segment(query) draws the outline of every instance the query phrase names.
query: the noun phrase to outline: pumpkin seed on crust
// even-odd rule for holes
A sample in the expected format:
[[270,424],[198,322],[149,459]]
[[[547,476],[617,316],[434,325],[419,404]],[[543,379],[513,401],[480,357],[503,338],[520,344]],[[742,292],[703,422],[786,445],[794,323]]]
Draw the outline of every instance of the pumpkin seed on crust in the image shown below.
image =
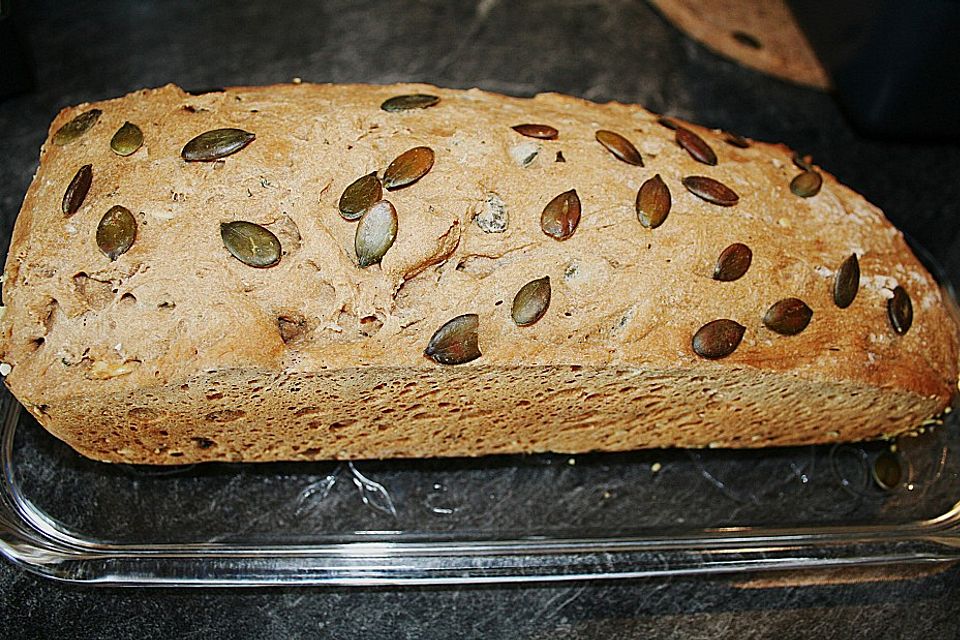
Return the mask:
[[721,182],[712,178],[704,176],[688,176],[682,179],[682,182],[689,192],[702,199],[713,204],[727,207],[736,205],[739,200],[738,194]]
[[456,317],[443,324],[432,336],[423,354],[438,364],[449,365],[465,364],[482,356],[478,343],[479,316],[475,314],[465,314]]
[[111,261],[115,261],[119,256],[127,252],[135,242],[137,230],[136,220],[130,210],[120,205],[115,205],[108,210],[101,219],[96,229],[96,241],[99,248]]
[[770,307],[763,317],[763,324],[771,330],[782,335],[789,336],[799,334],[807,327],[813,316],[813,312],[807,304],[800,299],[791,297],[782,299]]
[[345,220],[352,221],[358,220],[369,207],[382,198],[382,185],[375,172],[359,178],[346,187],[338,203],[338,208],[341,215]]
[[78,139],[82,136],[97,123],[103,111],[99,109],[92,109],[80,114],[62,126],[53,134],[52,139],[53,145],[62,146],[71,143]]
[[609,130],[598,130],[595,135],[596,140],[609,151],[618,159],[628,164],[642,167],[644,166],[641,154],[634,145],[630,141],[620,134]]
[[555,127],[543,124],[521,124],[510,127],[515,131],[524,136],[539,139],[552,140],[557,139],[559,132]]
[[388,190],[395,190],[412,184],[419,180],[429,172],[434,164],[435,154],[431,148],[424,146],[419,146],[410,149],[396,157],[388,166],[384,173],[383,180],[383,186]]
[[540,320],[549,308],[551,297],[551,288],[549,275],[529,282],[519,290],[514,299],[511,314],[514,321],[518,326],[529,326]]
[[557,240],[565,240],[572,236],[578,226],[581,215],[581,203],[575,188],[557,195],[546,205],[541,215],[541,228],[545,234]]
[[386,200],[382,200],[370,206],[365,212],[358,223],[355,236],[355,249],[359,266],[363,268],[379,263],[395,241],[398,229],[398,217],[397,212],[393,204]]
[[280,260],[282,251],[280,241],[271,231],[260,225],[246,221],[233,221],[220,224],[221,237],[224,245],[235,258],[251,267],[264,268],[276,265]]
[[232,155],[243,149],[255,139],[255,134],[236,128],[222,128],[204,132],[196,136],[185,144],[180,154],[184,160],[190,162],[212,162]]
[[392,97],[384,101],[381,105],[381,109],[388,112],[399,112],[418,109],[425,109],[433,106],[439,103],[440,97],[427,94],[405,94]]
[[672,204],[672,197],[669,189],[658,173],[655,176],[645,181],[638,191],[635,207],[639,222],[646,228],[654,229],[662,225],[670,211]]
[[141,129],[136,125],[126,121],[115,133],[112,138],[110,144],[111,148],[117,155],[125,157],[133,154],[143,145],[143,134]]
[[65,191],[61,204],[62,212],[68,216],[74,214],[82,205],[88,193],[92,183],[93,176],[92,169],[92,165],[86,164],[81,167],[74,176]]
[[694,335],[692,341],[692,348],[697,355],[709,359],[719,359],[727,356],[734,352],[741,342],[745,331],[745,327],[730,319],[717,319],[702,326]]

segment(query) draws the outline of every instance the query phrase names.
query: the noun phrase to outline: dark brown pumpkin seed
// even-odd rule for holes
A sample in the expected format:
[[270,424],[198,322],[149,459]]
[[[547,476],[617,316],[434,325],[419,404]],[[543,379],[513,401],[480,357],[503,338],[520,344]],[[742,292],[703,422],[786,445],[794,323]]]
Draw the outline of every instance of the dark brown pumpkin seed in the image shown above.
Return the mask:
[[741,30],[734,30],[731,34],[734,40],[743,45],[758,50],[762,48],[762,43],[754,36]]
[[395,208],[388,200],[382,200],[370,206],[362,216],[356,230],[355,241],[355,249],[359,266],[363,268],[379,263],[394,242],[398,229],[398,216]]
[[434,106],[439,103],[440,98],[436,96],[427,94],[406,94],[389,98],[381,104],[381,109],[388,112],[397,112],[416,109],[422,109]]
[[685,149],[692,158],[697,161],[704,164],[713,166],[717,164],[717,156],[708,143],[695,133],[683,127],[678,127],[675,132],[675,139],[678,145]]
[[770,307],[763,318],[764,325],[771,330],[782,335],[790,336],[798,334],[807,327],[812,317],[813,313],[809,306],[801,300],[796,298],[786,298],[779,301]]
[[310,328],[307,319],[301,315],[295,314],[277,316],[277,327],[282,341],[287,344],[299,341],[309,332]]
[[528,282],[519,290],[514,299],[512,307],[512,317],[517,326],[528,326],[537,322],[547,312],[551,298],[551,288],[549,275],[539,279]]
[[221,237],[224,245],[235,258],[249,266],[259,268],[267,268],[275,265],[281,260],[281,245],[277,237],[269,230],[257,224],[246,221],[234,221],[220,224]]
[[669,189],[658,173],[655,176],[645,181],[638,191],[635,206],[639,222],[646,228],[654,229],[660,226],[665,220],[671,209],[672,199]]
[[737,204],[739,200],[739,196],[731,189],[722,183],[714,179],[704,176],[687,176],[681,181],[687,190],[696,196],[708,202],[721,206],[733,206]]
[[100,251],[112,261],[116,260],[119,256],[127,252],[135,241],[137,229],[136,219],[128,209],[119,205],[115,205],[108,210],[101,219],[96,230],[96,241]]
[[576,190],[572,189],[558,195],[549,202],[544,209],[541,216],[541,228],[545,234],[557,240],[564,240],[572,236],[578,226],[581,215],[581,203]]
[[557,129],[548,125],[540,124],[521,124],[510,127],[519,134],[532,138],[553,140],[557,138],[559,134]]
[[817,171],[804,171],[793,178],[790,184],[790,189],[792,193],[800,197],[808,198],[816,195],[820,191],[822,184],[822,177]]
[[215,93],[221,93],[225,92],[225,87],[201,87],[199,88],[193,88],[184,90],[188,95],[198,96],[206,94]]
[[750,141],[746,138],[737,134],[726,132],[724,135],[724,141],[730,145],[738,148],[745,149],[750,147]]
[[912,325],[913,317],[913,312],[911,298],[904,288],[898,285],[893,292],[893,297],[888,300],[888,313],[890,321],[895,332],[900,335],[906,334]]
[[142,146],[143,140],[143,134],[140,128],[136,125],[126,121],[115,133],[112,138],[110,144],[111,148],[117,155],[124,156],[128,156],[134,153]]
[[808,155],[802,155],[798,152],[793,152],[791,159],[795,166],[803,171],[814,171],[812,163],[812,156]]
[[602,145],[617,158],[625,163],[640,167],[644,166],[642,158],[640,153],[632,143],[622,135],[612,131],[604,130],[598,130],[595,135],[597,141]]
[[91,186],[93,176],[92,169],[92,165],[88,164],[82,166],[77,172],[69,184],[64,194],[62,201],[62,212],[68,216],[74,214],[82,205]]
[[339,210],[342,217],[349,221],[358,220],[369,207],[382,198],[382,186],[375,172],[368,175],[363,176],[352,183],[345,189],[339,201]]
[[883,451],[877,457],[872,467],[871,472],[874,481],[878,487],[886,491],[892,490],[899,486],[903,476],[901,464],[897,455],[889,451]]
[[236,128],[223,128],[205,132],[195,137],[184,146],[181,152],[183,159],[190,162],[203,161],[214,161],[231,155],[241,150],[255,139],[255,134]]
[[841,309],[849,307],[852,303],[857,295],[859,287],[860,277],[860,270],[857,255],[852,254],[842,263],[835,276],[833,291],[833,298],[836,305]]
[[725,248],[721,253],[716,264],[713,275],[713,279],[720,281],[728,282],[737,280],[745,274],[751,265],[752,259],[752,251],[747,245],[740,243],[734,243]]
[[55,145],[62,146],[72,142],[78,139],[96,124],[102,114],[101,109],[91,109],[77,116],[59,128],[52,136],[52,141]]
[[718,359],[728,356],[736,350],[742,340],[745,331],[745,327],[730,319],[718,319],[704,325],[693,335],[692,344],[694,352],[699,356],[710,359]]
[[424,352],[425,356],[440,364],[449,365],[463,364],[479,358],[481,354],[478,343],[479,318],[477,314],[465,314],[454,318],[447,322],[438,329],[431,338]]
[[679,125],[676,121],[671,118],[664,116],[662,116],[657,119],[657,123],[666,128],[672,130],[676,130]]
[[434,151],[428,147],[420,146],[410,149],[396,157],[389,165],[384,173],[383,186],[389,190],[394,190],[412,184],[420,179],[429,172],[434,163]]

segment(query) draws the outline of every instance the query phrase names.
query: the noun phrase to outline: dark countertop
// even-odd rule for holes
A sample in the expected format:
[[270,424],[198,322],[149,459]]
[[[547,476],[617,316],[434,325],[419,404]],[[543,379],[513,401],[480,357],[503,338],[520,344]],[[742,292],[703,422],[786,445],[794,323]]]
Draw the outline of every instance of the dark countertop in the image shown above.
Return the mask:
[[[818,163],[879,206],[960,280],[960,146],[867,141],[849,128],[830,97],[765,77],[717,57],[677,32],[643,2],[626,0],[499,3],[495,0],[311,3],[293,0],[234,3],[207,1],[162,2],[113,0],[96,3],[20,2],[15,8],[19,31],[36,65],[36,91],[0,100],[0,216],[4,249],[49,123],[60,107],[172,82],[188,88],[284,82],[296,77],[319,82],[382,82],[422,80],[452,87],[478,87],[521,96],[552,89],[592,99],[643,103],[650,108],[759,139],[780,141],[814,156]],[[951,637],[960,632],[960,569],[947,567],[927,575],[918,567],[878,576],[843,573],[826,575],[683,578],[520,587],[190,590],[93,588],[53,583],[0,561],[0,637],[206,638],[215,636],[272,638],[329,637],[380,637],[386,628],[397,638],[680,637],[684,638],[805,637]]]

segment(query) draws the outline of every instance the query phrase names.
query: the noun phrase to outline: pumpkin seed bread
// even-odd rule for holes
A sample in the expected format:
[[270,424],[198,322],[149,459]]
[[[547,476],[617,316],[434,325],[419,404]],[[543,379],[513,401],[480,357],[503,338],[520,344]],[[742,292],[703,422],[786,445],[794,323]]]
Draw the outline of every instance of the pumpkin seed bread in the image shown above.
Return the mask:
[[41,424],[83,454],[103,461],[164,464],[217,460],[244,461],[451,456],[543,451],[574,452],[661,447],[757,447],[850,441],[906,433],[946,408],[957,387],[957,326],[940,290],[881,212],[813,164],[786,149],[654,115],[634,105],[596,104],[552,93],[525,99],[412,84],[387,86],[293,84],[191,95],[173,86],[66,109],[56,117],[17,222],[4,272],[0,351],[5,383]]

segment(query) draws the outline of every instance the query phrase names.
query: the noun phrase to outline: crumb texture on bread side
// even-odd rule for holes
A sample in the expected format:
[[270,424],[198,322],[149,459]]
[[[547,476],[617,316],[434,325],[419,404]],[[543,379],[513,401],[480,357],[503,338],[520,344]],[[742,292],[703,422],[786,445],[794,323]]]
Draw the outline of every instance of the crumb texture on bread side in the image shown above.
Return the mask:
[[[798,169],[786,147],[753,141],[730,144],[727,134],[685,123],[684,143],[654,115],[635,105],[597,104],[553,93],[526,99],[418,85],[374,86],[297,84],[190,95],[173,85],[65,110],[56,118],[15,228],[4,274],[0,359],[12,368],[5,383],[49,430],[94,458],[132,462],[456,455],[529,451],[617,450],[651,446],[761,446],[861,439],[905,432],[946,406],[957,385],[957,330],[939,288],[880,211],[817,167],[823,186],[808,198],[790,191]],[[356,228],[337,208],[346,188],[417,146],[432,150],[393,170],[412,183],[381,192],[396,210],[396,236],[376,264],[358,266]],[[462,314],[477,314],[479,357],[465,364],[442,365],[423,355],[438,327]],[[249,265],[225,246],[220,226],[240,219],[270,232],[282,249],[277,263],[264,269]],[[742,340],[723,359],[706,360],[693,350],[690,339],[704,324],[723,317],[744,327]],[[180,151],[201,133],[226,129],[254,134],[237,149],[212,161],[186,161]],[[518,326],[510,314],[515,295],[526,283],[546,277],[550,283],[549,308],[532,326]],[[104,213],[123,206],[135,218],[135,236],[127,250],[111,259],[98,239]],[[570,237],[559,240],[544,233],[544,207],[574,189],[580,213]],[[780,335],[762,322],[772,304],[798,297],[813,313],[797,335]],[[669,212],[654,229],[637,219],[638,190],[657,175],[670,192]],[[841,310],[832,298],[835,273],[851,254],[857,254],[861,280],[853,304]],[[734,242],[749,246],[753,258],[743,276],[726,283],[713,278],[718,256]],[[684,186],[689,176],[712,178],[737,194],[725,207]],[[128,121],[142,130],[143,144],[125,157],[110,149],[111,136]],[[891,322],[889,301],[898,286],[910,295],[912,320],[904,334]],[[86,164],[93,178],[76,212],[64,214],[64,192]],[[91,109],[101,113],[83,134],[61,145],[56,131]],[[384,100],[414,93],[440,98],[424,108],[383,110]],[[557,136],[531,137],[512,128],[524,124],[549,125]]]
[[[657,447],[770,447],[857,440],[897,432],[904,423],[916,425],[938,409],[936,399],[919,401],[913,394],[842,382],[824,383],[748,368],[718,373],[709,369],[633,370],[627,368],[563,366],[497,368],[482,366],[463,368],[348,368],[319,373],[282,373],[260,370],[227,370],[198,375],[181,384],[134,391],[105,398],[83,398],[47,409],[51,424],[70,426],[57,434],[87,456],[103,461],[158,464],[202,462],[476,456],[509,453],[616,451]],[[77,425],[66,417],[96,415],[96,421]]]

